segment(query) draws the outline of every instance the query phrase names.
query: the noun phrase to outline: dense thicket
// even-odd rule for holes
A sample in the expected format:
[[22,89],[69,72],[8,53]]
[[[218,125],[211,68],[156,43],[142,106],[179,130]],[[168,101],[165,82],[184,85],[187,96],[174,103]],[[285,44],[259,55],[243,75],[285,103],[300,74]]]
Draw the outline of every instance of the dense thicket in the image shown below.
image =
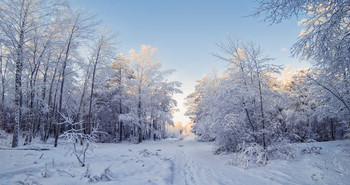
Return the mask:
[[51,137],[55,138],[55,147],[61,134],[72,129],[79,133],[85,134],[98,133],[98,140],[106,142],[114,141],[133,140],[140,142],[145,139],[159,139],[164,137],[165,125],[171,123],[172,111],[176,103],[172,98],[172,94],[180,92],[177,88],[181,85],[177,82],[168,82],[165,77],[173,71],[161,71],[161,64],[155,59],[155,49],[149,46],[142,46],[140,53],[132,50],[129,55],[120,54],[116,57],[115,36],[107,31],[101,31],[99,22],[95,17],[84,11],[71,9],[69,5],[62,1],[50,0],[0,0],[0,76],[1,80],[0,93],[0,128],[13,134],[12,147],[18,146],[22,137],[25,144],[30,144],[33,137],[39,136],[44,141]]

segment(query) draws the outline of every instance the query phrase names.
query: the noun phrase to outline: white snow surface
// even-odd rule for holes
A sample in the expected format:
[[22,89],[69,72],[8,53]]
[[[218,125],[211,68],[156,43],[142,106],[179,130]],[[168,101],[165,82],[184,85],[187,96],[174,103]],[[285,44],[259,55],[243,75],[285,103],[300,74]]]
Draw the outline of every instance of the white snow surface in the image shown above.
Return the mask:
[[[137,144],[128,143],[114,144],[96,144],[96,148],[87,156],[90,172],[90,178],[84,177],[87,167],[80,166],[75,156],[68,154],[63,144],[56,148],[50,144],[36,144],[28,147],[33,148],[47,148],[51,150],[13,150],[4,146],[0,146],[0,184],[6,185],[11,184],[45,184],[55,185],[97,184],[154,185],[158,184],[163,185],[173,184],[178,185],[206,185],[255,184],[259,185],[264,184],[329,184],[333,185],[340,184],[350,184],[350,140],[296,144],[294,146],[298,153],[297,158],[291,161],[277,160],[269,161],[268,166],[258,166],[245,169],[228,164],[231,155],[213,155],[213,143],[199,142],[186,136],[185,139],[170,139],[159,141],[148,141]],[[321,147],[320,152],[302,154],[302,150],[314,147]],[[108,175],[110,179],[101,178],[101,175],[108,166],[111,171]],[[47,178],[42,175],[46,168],[48,173]],[[91,181],[94,177],[99,180]]]

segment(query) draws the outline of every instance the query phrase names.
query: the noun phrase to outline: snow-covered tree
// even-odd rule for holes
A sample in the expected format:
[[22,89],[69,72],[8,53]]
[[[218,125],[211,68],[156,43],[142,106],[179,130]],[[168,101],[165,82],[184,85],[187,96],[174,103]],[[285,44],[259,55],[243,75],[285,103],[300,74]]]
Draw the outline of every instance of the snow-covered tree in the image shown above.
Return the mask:
[[210,130],[210,125],[212,122],[207,123],[204,120],[208,114],[214,106],[211,106],[211,104],[216,102],[207,102],[203,99],[212,94],[215,93],[222,79],[218,77],[214,70],[212,75],[204,75],[201,79],[196,81],[198,83],[195,87],[195,91],[186,97],[186,102],[187,110],[186,114],[191,120],[194,124],[191,131],[197,135],[199,140],[204,141],[211,141],[215,140],[216,136]]
[[[83,11],[76,11],[68,9],[67,15],[64,19],[65,23],[65,32],[62,33],[66,35],[64,39],[63,55],[61,63],[61,69],[59,81],[60,81],[60,86],[58,102],[58,107],[57,111],[62,114],[63,108],[63,100],[65,92],[64,93],[65,87],[64,89],[66,79],[67,67],[69,65],[69,61],[72,61],[71,56],[74,51],[73,50],[77,48],[77,45],[79,40],[88,38],[94,30],[97,23],[94,18],[94,17],[90,15]],[[57,146],[57,142],[59,134],[60,129],[58,124],[56,124],[55,129],[55,146]]]
[[218,45],[223,53],[215,55],[230,64],[224,76],[219,81],[216,77],[202,80],[196,87],[196,92],[191,94],[188,98],[190,106],[188,114],[193,115],[191,119],[195,121],[194,132],[203,140],[215,140],[217,147],[217,152],[235,152],[253,162],[260,164],[265,164],[269,158],[273,158],[282,153],[289,155],[287,151],[278,150],[279,144],[287,141],[281,128],[283,126],[280,117],[284,102],[284,98],[279,93],[276,89],[272,74],[279,73],[279,67],[271,64],[272,59],[263,55],[262,49],[252,43],[247,43],[228,37],[228,41]]
[[152,135],[155,131],[164,132],[165,124],[172,124],[171,118],[173,110],[171,109],[176,105],[176,101],[172,99],[172,94],[180,92],[177,88],[180,86],[180,82],[167,82],[164,76],[172,71],[160,71],[161,65],[155,58],[155,53],[156,49],[150,46],[143,45],[139,54],[134,50],[130,50],[130,65],[133,72],[133,78],[128,81],[126,86],[127,90],[125,90],[131,94],[130,106],[129,104],[130,111],[128,114],[128,118],[132,118],[132,121],[134,129],[133,133],[135,138],[137,136],[137,142],[141,142],[143,139],[147,139],[147,135]]
[[[165,125],[172,124],[172,114],[175,110],[176,102],[173,98],[173,94],[182,92],[178,88],[181,84],[178,82],[172,82],[167,80],[167,76],[173,72],[172,70],[161,71],[161,64],[155,60],[155,49],[150,46],[141,46],[141,52],[137,53],[135,50],[131,50],[129,55],[119,54],[112,63],[108,70],[114,70],[102,84],[104,84],[98,92],[94,93],[94,121],[99,123],[99,129],[109,135],[99,135],[99,141],[109,142],[113,141],[120,142],[124,140],[131,140],[137,143],[147,139],[160,139],[165,137]],[[108,72],[103,71],[105,75]]]
[[[127,106],[128,104],[128,100],[130,96],[127,93],[127,89],[126,84],[127,86],[127,81],[133,78],[133,72],[130,67],[130,62],[127,56],[123,54],[118,54],[115,61],[111,64],[111,67],[115,70],[115,74],[112,78],[110,84],[113,88],[112,92],[116,92],[113,95],[114,99],[112,100],[116,101],[116,108],[115,112],[118,114],[117,117],[117,123],[112,123],[114,124],[113,128],[114,132],[113,133],[116,138],[117,142],[122,142],[125,137],[127,137],[129,129],[125,129],[128,125],[129,124],[124,124],[122,117],[123,114],[127,114],[129,110]],[[126,132],[124,130],[128,130]]]
[[93,108],[92,103],[93,105],[93,98],[94,94],[97,75],[100,72],[97,70],[101,70],[102,66],[107,66],[109,67],[113,54],[113,50],[115,50],[112,40],[114,36],[112,35],[102,35],[98,37],[94,47],[91,52],[91,57],[89,58],[91,67],[91,85],[90,90],[89,105],[88,114],[87,118],[88,118],[87,122],[85,126],[85,132],[87,133],[91,133],[91,128],[95,126],[96,128],[96,123],[94,123],[94,119],[92,114]]
[[310,90],[310,86],[308,85],[306,80],[305,69],[301,69],[292,71],[286,68],[282,73],[282,81],[277,84],[279,84],[280,92],[285,98],[285,101],[283,109],[281,112],[282,132],[293,142],[302,142],[306,141],[310,139],[316,139],[312,127],[316,123],[315,114],[315,110],[316,106],[315,102],[311,97]]

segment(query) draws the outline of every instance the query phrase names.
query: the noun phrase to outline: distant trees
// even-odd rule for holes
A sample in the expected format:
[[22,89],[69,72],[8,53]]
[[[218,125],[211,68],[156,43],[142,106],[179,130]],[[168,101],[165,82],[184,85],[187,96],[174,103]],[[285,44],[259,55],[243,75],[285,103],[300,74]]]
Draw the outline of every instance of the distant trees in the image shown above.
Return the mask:
[[211,141],[215,140],[216,136],[215,132],[211,132],[212,128],[210,127],[217,122],[219,122],[222,120],[208,120],[207,116],[211,116],[211,109],[215,108],[215,104],[211,105],[211,103],[216,103],[216,101],[210,102],[205,101],[206,97],[211,95],[217,91],[219,86],[222,79],[218,77],[214,70],[212,75],[204,75],[201,79],[196,81],[198,83],[195,87],[195,91],[186,97],[186,102],[187,110],[186,114],[191,120],[195,124],[192,126],[192,130],[199,138],[197,139],[204,141]]
[[165,137],[165,125],[169,124],[173,124],[172,119],[172,113],[176,105],[176,101],[172,97],[173,94],[182,92],[178,88],[181,84],[178,82],[168,82],[165,77],[173,71],[160,71],[161,64],[155,60],[155,53],[156,49],[149,46],[141,46],[141,50],[139,54],[134,50],[130,50],[129,56],[123,54],[119,54],[116,59],[111,65],[114,70],[106,85],[106,90],[100,92],[96,94],[96,109],[95,114],[100,130],[109,134],[112,138],[103,138],[104,141],[113,140],[119,142],[126,140],[130,140],[136,143],[149,139],[161,139]]
[[125,82],[125,90],[129,95],[126,100],[129,108],[128,112],[124,112],[124,115],[120,117],[120,122],[128,124],[132,135],[137,141],[135,142],[140,142],[145,139],[157,139],[164,138],[165,128],[165,124],[172,124],[172,115],[171,113],[176,105],[176,101],[172,99],[172,95],[176,93],[182,93],[178,88],[181,84],[178,82],[169,82],[166,80],[166,76],[172,73],[172,70],[166,71],[160,71],[161,64],[155,60],[155,49],[150,46],[141,46],[141,50],[139,54],[135,50],[131,50],[129,60],[131,65],[128,68],[132,70],[132,78],[127,79]]
[[[23,135],[23,144],[30,144],[33,138],[38,136],[44,141],[51,137],[55,138],[55,146],[57,146],[59,137],[63,132],[74,129],[85,134],[90,134],[93,128],[100,129],[97,140],[104,141],[120,141],[138,136],[140,141],[147,139],[152,135],[156,138],[162,138],[164,124],[172,124],[170,119],[175,102],[171,97],[173,93],[177,92],[178,83],[166,81],[166,72],[160,72],[160,64],[155,64],[155,59],[142,54],[133,59],[129,58],[138,54],[122,58],[119,54],[117,62],[113,62],[116,52],[113,34],[99,30],[99,22],[95,17],[84,11],[72,9],[65,1],[21,0],[2,0],[0,4],[0,81],[0,123],[1,128],[13,134],[12,146],[17,147]],[[139,113],[132,122],[127,116],[134,110]],[[66,124],[62,117],[70,117],[75,124]],[[133,131],[132,126],[140,127],[139,136]],[[157,105],[156,110],[148,107]],[[146,47],[153,52],[154,48]],[[139,88],[141,91],[132,91]],[[134,104],[140,99],[139,104]]]

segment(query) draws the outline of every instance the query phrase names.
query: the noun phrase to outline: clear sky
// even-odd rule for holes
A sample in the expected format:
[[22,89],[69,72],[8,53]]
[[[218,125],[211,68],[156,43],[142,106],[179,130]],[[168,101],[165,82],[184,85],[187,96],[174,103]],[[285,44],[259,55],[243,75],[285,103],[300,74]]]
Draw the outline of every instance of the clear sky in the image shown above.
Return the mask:
[[182,91],[185,93],[176,97],[181,111],[175,114],[175,121],[180,121],[184,122],[188,120],[183,114],[185,110],[183,106],[183,98],[194,90],[195,81],[201,78],[203,74],[210,73],[213,67],[221,71],[225,68],[226,63],[220,61],[210,53],[217,52],[216,43],[225,41],[226,35],[231,35],[245,41],[253,41],[261,46],[267,55],[276,59],[274,63],[284,65],[290,65],[294,68],[304,67],[306,64],[296,59],[290,57],[289,49],[296,41],[301,29],[297,24],[298,20],[295,18],[281,24],[273,25],[261,21],[261,18],[248,17],[254,10],[257,5],[255,0],[139,0],[73,0],[73,6],[87,9],[90,13],[97,14],[98,18],[102,20],[103,24],[119,34],[117,39],[120,43],[118,46],[119,52],[126,53],[131,49],[139,50],[141,45],[150,45],[158,49],[157,54],[163,65],[164,69],[176,69],[176,73],[170,78],[183,83]]

